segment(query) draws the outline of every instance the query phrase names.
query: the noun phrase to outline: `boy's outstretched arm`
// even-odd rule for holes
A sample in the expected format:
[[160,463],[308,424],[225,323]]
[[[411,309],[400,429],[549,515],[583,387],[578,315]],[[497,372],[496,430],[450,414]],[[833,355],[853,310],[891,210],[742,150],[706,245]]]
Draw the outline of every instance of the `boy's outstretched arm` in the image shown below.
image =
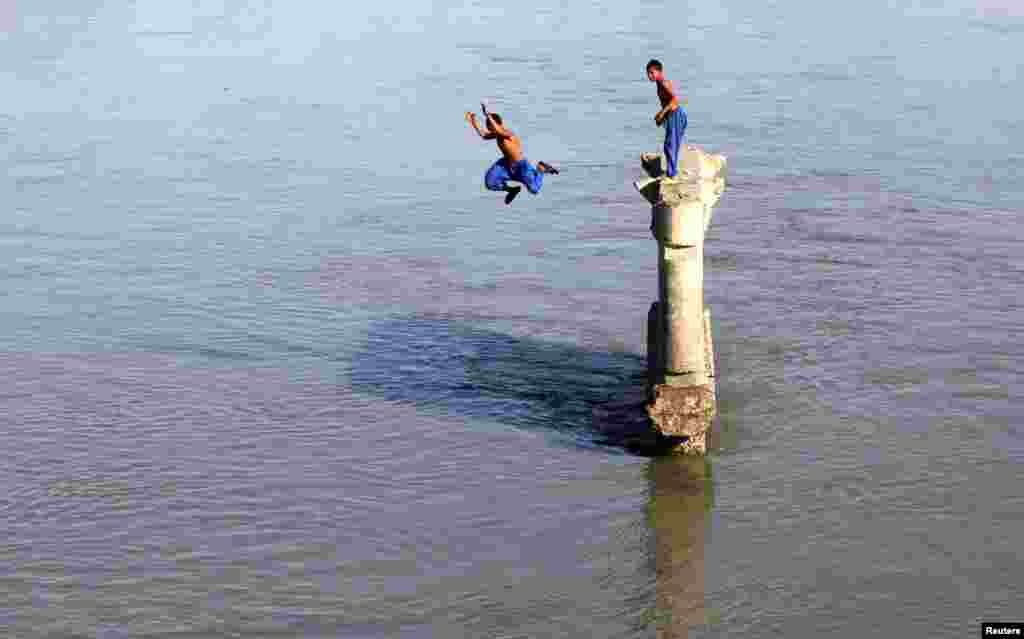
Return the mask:
[[474,113],[467,111],[465,117],[472,127],[481,138],[481,139],[488,140],[493,139],[497,136],[489,132],[485,132],[480,129]]
[[508,139],[513,137],[513,133],[493,119],[492,115],[488,113],[486,117],[492,131],[494,132],[492,136],[501,139]]

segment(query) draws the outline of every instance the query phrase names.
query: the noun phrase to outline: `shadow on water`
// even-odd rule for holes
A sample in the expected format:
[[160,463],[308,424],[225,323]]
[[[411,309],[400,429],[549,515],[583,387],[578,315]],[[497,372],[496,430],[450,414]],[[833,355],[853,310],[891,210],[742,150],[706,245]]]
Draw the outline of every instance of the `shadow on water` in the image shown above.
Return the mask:
[[647,507],[647,520],[651,535],[653,570],[655,577],[653,605],[643,614],[643,622],[648,629],[654,628],[657,639],[682,639],[688,637],[693,626],[702,626],[714,622],[714,616],[705,606],[705,583],[704,576],[705,550],[710,513],[714,498],[713,474],[710,459],[690,456],[662,456],[650,460],[647,469],[649,492]]
[[579,445],[622,446],[639,453],[659,453],[668,442],[655,438],[642,407],[645,375],[643,357],[631,353],[582,349],[574,345],[530,337],[518,337],[479,327],[465,321],[436,317],[391,317],[371,322],[362,348],[352,357],[351,386],[359,392],[393,402],[405,402],[465,418],[484,418],[523,428],[546,428],[573,436]]

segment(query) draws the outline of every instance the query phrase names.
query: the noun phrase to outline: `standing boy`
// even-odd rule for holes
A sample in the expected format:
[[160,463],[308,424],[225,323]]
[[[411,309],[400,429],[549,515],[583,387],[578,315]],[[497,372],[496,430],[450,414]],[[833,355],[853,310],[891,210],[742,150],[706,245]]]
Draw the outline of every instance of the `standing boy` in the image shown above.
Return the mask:
[[671,81],[664,77],[662,62],[652,58],[647,64],[646,71],[649,80],[656,83],[658,96],[662,107],[655,116],[655,121],[658,126],[665,126],[664,155],[667,176],[674,178],[677,174],[677,165],[679,152],[687,125],[687,115],[679,102]]
[[520,139],[504,126],[500,114],[487,112],[486,106],[481,104],[486,120],[486,133],[479,128],[474,112],[466,112],[465,116],[467,120],[482,139],[487,140],[495,139],[503,155],[490,167],[485,176],[486,189],[506,192],[505,203],[509,205],[521,190],[521,186],[509,186],[508,181],[516,181],[526,185],[527,189],[533,194],[539,193],[545,173],[557,174],[558,170],[544,162],[538,162],[536,167],[532,166],[523,155]]

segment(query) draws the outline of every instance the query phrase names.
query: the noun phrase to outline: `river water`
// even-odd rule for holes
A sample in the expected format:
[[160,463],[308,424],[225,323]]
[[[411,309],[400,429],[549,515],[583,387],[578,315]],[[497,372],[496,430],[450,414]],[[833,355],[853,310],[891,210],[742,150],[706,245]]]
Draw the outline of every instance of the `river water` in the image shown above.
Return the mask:
[[[0,203],[0,627],[8,637],[627,637],[972,636],[981,620],[1021,620],[1024,493],[1022,258],[1021,7],[1015,2],[662,2],[399,2],[386,7],[346,3],[3,0],[0,4]],[[688,102],[688,141],[728,156],[730,177],[706,243],[706,297],[715,325],[721,411],[714,451],[704,461],[639,454],[601,436],[593,411],[642,376],[645,317],[657,285],[648,206],[633,189],[640,152],[659,149],[655,96],[643,65],[659,57]],[[481,184],[497,150],[475,138],[461,117],[485,98],[522,137],[528,157],[561,165],[537,197],[524,193],[508,208]]]

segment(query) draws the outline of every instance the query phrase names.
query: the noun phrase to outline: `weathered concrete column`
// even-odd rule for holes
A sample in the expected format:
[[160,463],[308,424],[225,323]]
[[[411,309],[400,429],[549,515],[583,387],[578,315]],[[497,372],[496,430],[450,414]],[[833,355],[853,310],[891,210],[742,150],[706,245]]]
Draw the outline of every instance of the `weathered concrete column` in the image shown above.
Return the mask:
[[706,437],[715,413],[713,349],[711,342],[710,315],[703,303],[703,242],[713,209],[725,188],[726,158],[708,153],[694,145],[685,145],[679,156],[678,174],[674,179],[664,176],[661,154],[642,154],[641,164],[650,177],[635,183],[636,188],[652,205],[652,232],[658,243],[659,295],[648,315],[648,414],[661,434],[687,438],[680,446],[682,451],[702,453],[706,451]]

